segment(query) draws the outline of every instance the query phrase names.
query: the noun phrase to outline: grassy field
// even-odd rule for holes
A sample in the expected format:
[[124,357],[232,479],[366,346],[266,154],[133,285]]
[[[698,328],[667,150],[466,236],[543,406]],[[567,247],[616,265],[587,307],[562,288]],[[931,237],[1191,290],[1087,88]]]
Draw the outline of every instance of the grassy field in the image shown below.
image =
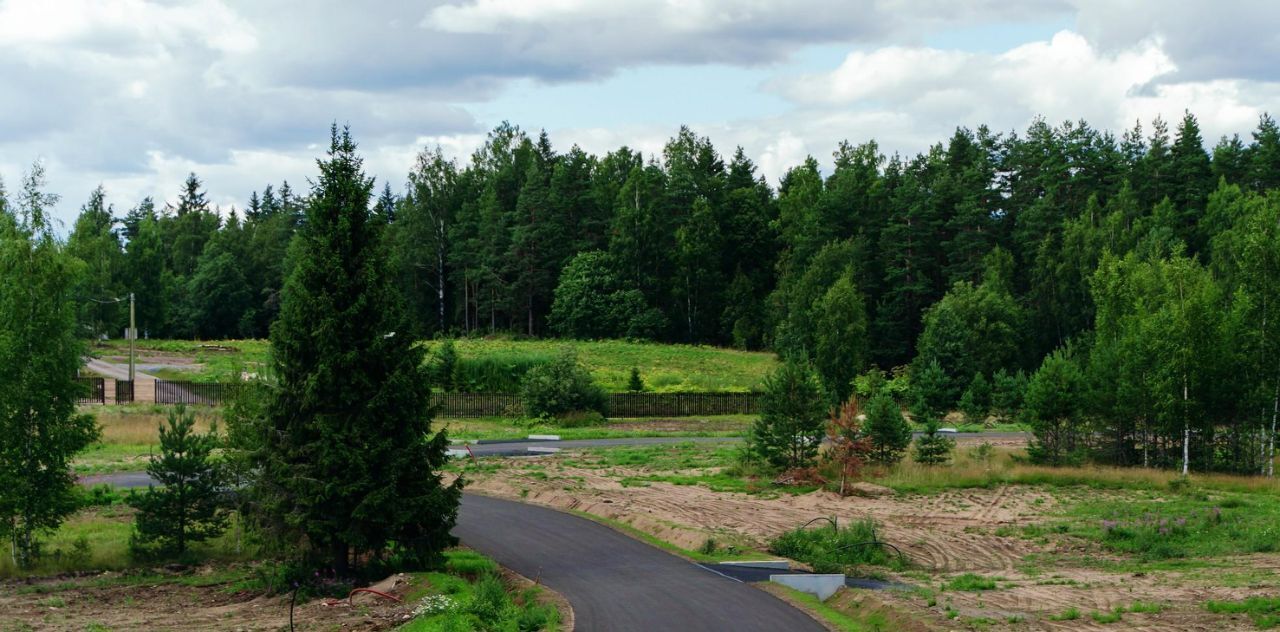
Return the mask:
[[474,357],[541,354],[550,357],[566,347],[572,349],[589,369],[596,381],[610,391],[625,391],[632,366],[638,368],[647,390],[657,392],[742,392],[758,389],[765,375],[777,365],[773,353],[750,352],[703,346],[677,345],[615,341],[507,340],[466,339],[455,342],[462,358]]
[[[748,352],[714,347],[616,341],[521,340],[499,339],[464,339],[456,341],[458,353],[462,359],[490,358],[500,364],[509,359],[513,364],[550,358],[564,348],[573,349],[598,382],[609,391],[625,391],[632,367],[638,368],[648,392],[744,392],[758,389],[765,375],[775,367],[776,359],[772,353]],[[137,344],[140,364],[149,365],[146,371],[163,379],[213,382],[233,379],[243,371],[259,372],[269,359],[269,342],[261,340],[198,341],[170,340],[139,340]],[[114,361],[126,361],[128,353],[127,341],[113,340],[96,344],[91,351],[94,355]],[[430,350],[440,343],[423,342]]]

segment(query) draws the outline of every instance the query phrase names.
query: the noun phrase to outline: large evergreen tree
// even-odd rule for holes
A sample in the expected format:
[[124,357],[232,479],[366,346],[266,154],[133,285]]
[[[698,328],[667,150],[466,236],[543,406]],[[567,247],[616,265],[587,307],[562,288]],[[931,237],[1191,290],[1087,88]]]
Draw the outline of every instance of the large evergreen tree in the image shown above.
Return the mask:
[[430,388],[422,350],[408,332],[399,297],[391,283],[369,205],[373,182],[365,176],[349,131],[334,128],[328,157],[321,162],[294,251],[295,266],[285,286],[279,321],[271,328],[272,353],[278,384],[266,419],[265,442],[258,456],[257,518],[273,532],[302,547],[313,561],[324,560],[342,576],[368,556],[382,556],[393,546],[402,557],[426,562],[448,544],[460,496],[460,483],[443,484],[440,473],[447,444],[444,432],[431,433]]

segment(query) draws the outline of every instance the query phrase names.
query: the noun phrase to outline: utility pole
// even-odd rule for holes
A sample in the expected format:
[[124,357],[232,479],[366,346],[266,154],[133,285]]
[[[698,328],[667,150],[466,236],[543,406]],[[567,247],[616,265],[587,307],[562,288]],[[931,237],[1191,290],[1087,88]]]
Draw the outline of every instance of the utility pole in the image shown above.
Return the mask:
[[131,385],[135,380],[135,347],[137,334],[135,318],[135,295],[131,291],[129,295],[130,309],[130,323],[128,335],[130,344],[129,379]]

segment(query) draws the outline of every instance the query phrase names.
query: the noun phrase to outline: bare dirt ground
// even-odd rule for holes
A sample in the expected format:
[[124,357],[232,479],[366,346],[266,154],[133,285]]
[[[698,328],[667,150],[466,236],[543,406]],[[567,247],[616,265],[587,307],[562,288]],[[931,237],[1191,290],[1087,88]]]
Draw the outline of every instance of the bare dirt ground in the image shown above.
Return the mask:
[[[125,581],[117,574],[110,573],[78,578],[47,578],[31,581],[11,580],[0,583],[0,629],[67,630],[289,630],[289,595],[266,597],[257,592],[237,591],[226,585],[191,586],[175,581],[157,581],[142,585]],[[298,604],[294,611],[295,626],[304,630],[384,630],[402,624],[412,607],[366,594],[357,594],[352,602],[318,599]],[[405,576],[392,576],[374,587],[399,597],[410,587],[410,580]]]
[[[1271,578],[1222,583],[1214,572],[1172,571],[1137,573],[1100,571],[1096,562],[1110,555],[1083,541],[998,535],[1045,519],[1058,505],[1109,492],[1053,490],[1024,486],[958,490],[929,495],[889,495],[842,498],[828,491],[775,496],[713,491],[703,486],[656,482],[626,486],[620,480],[646,472],[624,467],[592,467],[590,455],[560,455],[503,461],[499,468],[468,474],[469,490],[563,509],[581,511],[624,523],[686,549],[695,550],[708,539],[764,550],[770,538],[819,517],[833,517],[842,522],[871,516],[882,526],[881,537],[903,549],[915,567],[897,578],[928,590],[880,592],[875,597],[939,629],[1081,630],[1094,629],[1157,630],[1254,630],[1248,619],[1209,614],[1202,606],[1206,600],[1240,599],[1265,592],[1273,595],[1280,555],[1255,555],[1232,559],[1230,564]],[[941,585],[962,572],[999,579],[999,589],[978,592],[940,591]],[[1136,602],[1161,603],[1162,613],[1126,613],[1122,622],[1104,624],[1092,620],[1091,613],[1126,607]]]

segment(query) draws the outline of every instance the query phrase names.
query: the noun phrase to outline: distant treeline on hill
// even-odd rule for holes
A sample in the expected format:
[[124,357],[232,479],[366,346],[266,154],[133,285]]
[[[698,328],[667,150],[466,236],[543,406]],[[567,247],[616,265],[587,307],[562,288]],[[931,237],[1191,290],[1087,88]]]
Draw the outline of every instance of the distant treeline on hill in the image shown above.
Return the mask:
[[[869,366],[905,366],[937,383],[935,400],[941,407],[1027,371],[1029,398],[1052,385],[1056,398],[1038,394],[1039,423],[1051,425],[1053,457],[1086,449],[1119,463],[1173,463],[1185,457],[1202,466],[1256,471],[1271,453],[1280,369],[1276,309],[1280,296],[1276,217],[1280,199],[1280,128],[1265,114],[1248,140],[1224,136],[1207,152],[1195,117],[1188,112],[1172,132],[1161,119],[1116,135],[1076,121],[1054,126],[1038,119],[1022,134],[962,129],[918,156],[884,156],[874,142],[838,145],[829,175],[812,158],[791,168],[775,191],[740,148],[727,157],[685,127],[655,156],[624,148],[596,157],[574,147],[557,153],[549,138],[502,124],[464,165],[430,148],[420,155],[402,195],[387,188],[371,203],[383,228],[383,250],[419,336],[499,330],[584,338],[632,338],[765,348],[812,361],[831,394],[848,395],[851,378]],[[154,336],[261,337],[276,313],[291,240],[308,200],[283,185],[251,194],[243,210],[220,219],[192,174],[175,207],[159,209],[146,199],[119,218],[99,190],[90,195],[67,246],[88,264],[81,293],[86,296],[138,295],[139,326]],[[125,326],[125,306],[85,302],[80,317],[87,331],[118,333]]]

